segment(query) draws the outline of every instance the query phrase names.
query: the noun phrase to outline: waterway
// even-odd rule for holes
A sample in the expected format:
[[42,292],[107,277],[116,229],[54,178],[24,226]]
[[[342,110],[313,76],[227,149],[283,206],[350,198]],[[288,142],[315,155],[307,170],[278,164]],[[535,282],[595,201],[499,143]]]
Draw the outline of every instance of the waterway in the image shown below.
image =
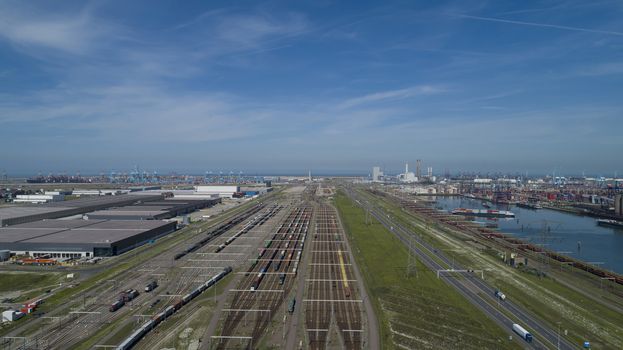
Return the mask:
[[[515,214],[515,218],[505,219],[475,218],[476,221],[493,225],[497,224],[500,232],[512,235],[535,244],[542,245],[549,249],[599,266],[603,268],[623,274],[623,229],[604,227],[597,225],[595,218],[583,216],[547,209],[540,209],[536,210],[505,205],[497,205],[489,203],[493,209],[504,210],[510,210]],[[485,209],[480,200],[463,197],[433,197],[436,201],[435,207],[448,211],[459,208]]]

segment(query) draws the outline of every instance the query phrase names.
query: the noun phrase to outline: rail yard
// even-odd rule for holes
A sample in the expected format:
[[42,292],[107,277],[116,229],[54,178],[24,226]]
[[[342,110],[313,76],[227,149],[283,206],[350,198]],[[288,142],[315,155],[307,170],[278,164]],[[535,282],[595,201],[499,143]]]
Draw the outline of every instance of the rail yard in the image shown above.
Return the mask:
[[[193,228],[189,230],[193,235],[153,258],[149,259],[112,279],[97,281],[93,287],[70,300],[49,311],[42,317],[33,319],[28,323],[12,331],[3,338],[3,346],[20,346],[24,348],[69,348],[87,340],[95,339],[102,328],[113,334],[121,331],[136,320],[149,319],[159,322],[181,308],[198,294],[209,288],[224,276],[220,273],[231,271],[231,267],[243,261],[242,257],[216,257],[211,255],[219,246],[232,244],[235,240],[248,233],[259,229],[282,209],[280,205],[257,203],[233,217],[211,228]],[[127,348],[137,342],[136,332],[158,325],[146,323],[147,327],[139,328],[118,345],[122,348]],[[15,342],[16,337],[20,337],[20,342]]]
[[230,290],[231,296],[231,302],[229,306],[224,312],[224,320],[218,336],[214,336],[216,348],[221,349],[240,346],[253,348],[253,343],[257,345],[265,330],[280,308],[287,304],[286,299],[293,286],[293,282],[297,275],[297,268],[308,232],[312,211],[311,207],[299,206],[294,206],[274,232],[270,233],[238,284],[236,289]]
[[305,302],[305,316],[306,331],[310,349],[325,349],[332,334],[339,334],[335,342],[342,343],[344,349],[362,349],[364,344],[362,335],[364,332],[360,294],[352,268],[345,240],[344,232],[339,223],[335,209],[323,203],[317,210],[311,251],[312,257],[310,264],[310,275],[307,281],[307,298]]

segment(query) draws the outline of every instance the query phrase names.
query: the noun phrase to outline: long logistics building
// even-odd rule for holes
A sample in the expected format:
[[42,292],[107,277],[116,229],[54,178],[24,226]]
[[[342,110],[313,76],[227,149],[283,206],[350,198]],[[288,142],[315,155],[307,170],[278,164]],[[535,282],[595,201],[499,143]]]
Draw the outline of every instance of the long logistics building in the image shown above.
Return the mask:
[[87,214],[88,218],[101,219],[111,219],[122,220],[126,219],[139,220],[148,220],[167,219],[203,208],[212,206],[220,202],[220,198],[193,200],[185,200],[165,199],[165,194],[141,195],[127,194],[114,196],[103,196],[51,203],[0,208],[0,226],[7,226],[48,219],[53,219],[82,214]]
[[0,228],[0,247],[18,255],[43,256],[48,256],[52,258],[72,258],[117,255],[174,231],[177,223],[164,221],[150,220],[143,221],[137,220],[112,221],[108,220],[44,220]]
[[117,255],[176,230],[177,223],[160,221],[189,213],[195,210],[212,206],[220,202],[220,198],[196,200],[177,200],[169,198],[170,194],[163,193],[152,195],[121,195],[90,198],[47,204],[0,208],[0,249],[10,250],[12,254],[38,257],[45,256],[53,258],[72,258]]
[[110,208],[96,211],[84,214],[90,219],[130,220],[156,220],[167,219],[186,214],[202,208],[209,207],[220,202],[221,198],[212,198],[214,199],[192,200],[180,200],[168,199],[164,200],[143,202],[131,205]]
[[162,200],[165,196],[161,194],[151,195],[127,195],[96,197],[34,205],[30,205],[0,208],[0,225],[1,227],[48,219],[53,219],[86,213],[107,208],[134,204],[138,202],[142,203],[146,202]]

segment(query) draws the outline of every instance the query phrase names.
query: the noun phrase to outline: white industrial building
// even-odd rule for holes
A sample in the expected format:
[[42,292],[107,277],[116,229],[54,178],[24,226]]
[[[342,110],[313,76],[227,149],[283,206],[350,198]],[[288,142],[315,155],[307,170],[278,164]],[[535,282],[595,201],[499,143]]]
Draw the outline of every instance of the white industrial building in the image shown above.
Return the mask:
[[217,195],[222,198],[233,198],[233,194],[240,192],[240,187],[233,185],[203,185],[199,186],[195,186],[195,191],[197,194],[212,195]]
[[133,194],[138,195],[168,194],[172,194],[174,199],[183,200],[207,200],[219,198],[219,193],[215,193],[212,191],[201,191],[201,192],[194,190],[182,190],[176,189],[174,190],[151,190],[136,192],[132,192]]
[[12,322],[17,320],[24,316],[24,313],[14,310],[7,310],[2,312],[2,322]]
[[64,195],[60,194],[38,194],[36,195],[17,195],[13,200],[14,203],[33,203],[37,204],[42,203],[64,201]]
[[408,165],[406,162],[405,167],[405,173],[403,174],[399,174],[398,176],[398,180],[402,182],[409,183],[414,183],[418,181],[418,179],[414,172],[409,172]]
[[130,190],[118,189],[78,189],[72,191],[72,194],[76,196],[100,196],[113,195],[126,194],[130,192]]
[[374,166],[372,172],[372,181],[375,182],[381,182],[384,175],[380,167],[376,166]]

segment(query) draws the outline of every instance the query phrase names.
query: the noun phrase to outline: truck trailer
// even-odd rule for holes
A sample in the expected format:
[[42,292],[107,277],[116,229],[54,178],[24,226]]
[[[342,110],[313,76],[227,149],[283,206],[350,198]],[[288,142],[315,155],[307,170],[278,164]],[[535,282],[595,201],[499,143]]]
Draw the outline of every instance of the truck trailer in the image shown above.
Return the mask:
[[531,343],[533,339],[533,336],[519,324],[513,324],[512,327],[513,331],[523,338],[526,342]]

